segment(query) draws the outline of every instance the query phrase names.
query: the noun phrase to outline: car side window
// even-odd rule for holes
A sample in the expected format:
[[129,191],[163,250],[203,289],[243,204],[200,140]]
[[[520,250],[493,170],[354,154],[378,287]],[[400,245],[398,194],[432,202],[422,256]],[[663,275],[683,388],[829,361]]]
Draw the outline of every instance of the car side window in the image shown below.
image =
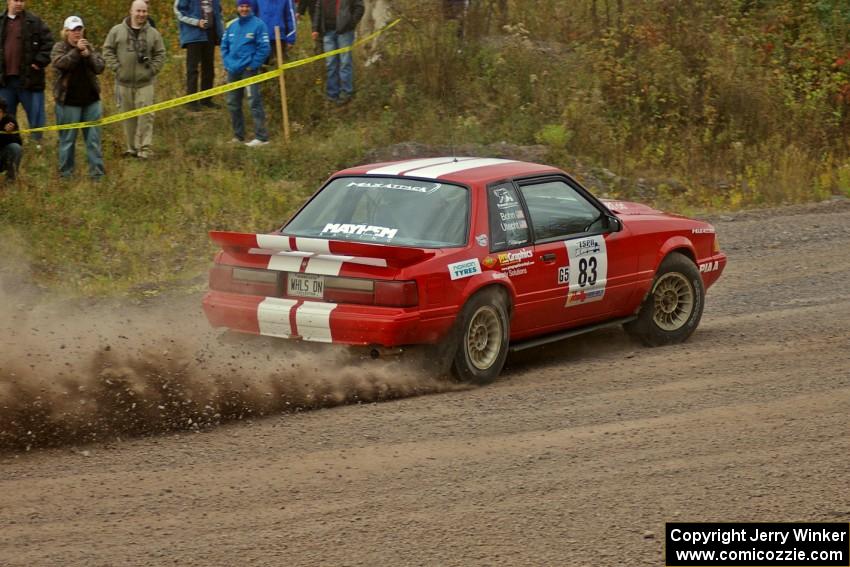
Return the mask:
[[497,251],[504,250],[527,244],[530,240],[529,228],[515,187],[510,183],[502,183],[488,188],[488,201],[491,251]]
[[587,232],[600,227],[601,212],[575,189],[563,180],[547,180],[547,181],[522,185],[520,189],[528,210],[529,218],[536,240],[544,240]]

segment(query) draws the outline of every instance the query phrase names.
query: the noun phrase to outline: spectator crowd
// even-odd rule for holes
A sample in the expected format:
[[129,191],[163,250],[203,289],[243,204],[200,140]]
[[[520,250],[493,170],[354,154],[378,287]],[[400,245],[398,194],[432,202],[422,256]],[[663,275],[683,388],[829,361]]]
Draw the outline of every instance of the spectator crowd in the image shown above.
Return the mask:
[[[117,107],[121,113],[143,108],[154,104],[156,78],[166,62],[166,44],[148,12],[148,0],[132,0],[127,17],[110,29],[102,46],[95,46],[87,40],[84,19],[76,13],[66,17],[57,41],[47,24],[26,6],[28,0],[6,0],[6,9],[0,16],[0,169],[9,181],[17,179],[24,150],[17,115],[18,105],[23,107],[30,128],[41,128],[46,124],[45,95],[47,68],[52,68],[56,125],[94,121],[103,117],[100,77],[107,69],[114,77]],[[186,52],[186,94],[191,94],[213,88],[216,48],[220,49],[228,83],[251,77],[274,59],[279,66],[276,52],[285,60],[288,48],[295,43],[297,18],[309,12],[315,41],[331,50],[353,43],[354,29],[364,13],[364,0],[300,0],[257,0],[235,0],[237,17],[226,23],[223,18],[221,0],[173,0],[173,10],[179,30],[179,44]],[[270,143],[259,84],[227,92],[227,106],[233,131],[233,142],[255,147]],[[84,143],[89,177],[99,180],[105,173],[100,126],[60,130],[58,134],[58,171],[64,179],[74,175],[76,139],[81,132]],[[145,160],[153,156],[154,117],[152,113],[122,120],[125,142],[124,156]],[[353,71],[350,53],[327,58],[327,97],[335,104],[346,104],[353,94]],[[246,142],[243,100],[247,90],[254,137]],[[210,97],[189,104],[190,111],[219,107]],[[33,132],[30,139],[37,151],[42,149],[43,133]],[[280,46],[274,46],[274,27],[280,29]]]
[[[156,79],[166,61],[166,44],[148,12],[148,0],[132,0],[127,17],[110,29],[102,46],[95,46],[87,40],[84,19],[76,13],[66,17],[57,42],[45,22],[25,7],[28,0],[6,0],[6,10],[0,16],[0,169],[10,181],[17,177],[24,149],[16,114],[19,105],[23,107],[30,129],[45,126],[46,69],[52,67],[56,125],[93,121],[103,117],[100,77],[107,69],[114,78],[116,102],[120,113],[143,108],[154,104]],[[296,43],[297,20],[307,14],[312,24],[312,37],[317,53],[351,46],[355,40],[355,31],[365,12],[364,1],[379,2],[383,0],[235,0],[237,17],[226,23],[223,18],[221,0],[173,0],[173,11],[179,30],[179,45],[186,53],[186,95],[213,88],[216,48],[220,50],[228,83],[256,76],[273,58],[278,66],[284,62],[289,48]],[[232,143],[256,148],[270,142],[259,84],[227,92],[226,103],[233,132]],[[82,133],[90,178],[100,179],[105,173],[100,127],[83,127],[58,131],[58,171],[64,179],[74,175],[76,138]],[[330,105],[346,105],[354,95],[354,70],[351,51],[326,57],[325,95]],[[125,141],[124,156],[145,160],[153,156],[154,115],[150,113],[122,121]],[[247,140],[243,104],[246,92],[254,131],[253,139]],[[210,97],[189,104],[190,112],[219,107]],[[37,150],[42,150],[42,132],[32,132],[31,141]],[[279,29],[279,46],[275,44],[275,28]]]

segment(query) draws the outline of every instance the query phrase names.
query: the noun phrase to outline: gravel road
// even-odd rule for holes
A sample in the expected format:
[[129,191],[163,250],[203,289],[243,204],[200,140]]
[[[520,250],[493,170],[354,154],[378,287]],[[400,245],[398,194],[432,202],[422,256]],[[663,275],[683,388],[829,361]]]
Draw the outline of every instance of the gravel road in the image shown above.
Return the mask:
[[650,350],[630,342],[620,330],[610,330],[511,356],[502,379],[491,386],[232,422],[201,432],[171,433],[122,441],[0,454],[0,564],[7,566],[67,565],[662,565],[665,521],[850,521],[850,245],[850,200],[713,217],[730,266],[708,296],[703,322],[689,343]]

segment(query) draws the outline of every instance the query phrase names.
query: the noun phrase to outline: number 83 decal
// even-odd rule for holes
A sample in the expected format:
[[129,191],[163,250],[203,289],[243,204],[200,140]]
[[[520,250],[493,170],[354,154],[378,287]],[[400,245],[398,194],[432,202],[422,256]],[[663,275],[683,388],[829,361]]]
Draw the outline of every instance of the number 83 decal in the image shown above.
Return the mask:
[[607,272],[608,262],[606,245],[603,236],[595,236],[565,241],[570,268],[569,273],[569,285],[566,303],[567,307],[601,300],[604,296],[607,279]]

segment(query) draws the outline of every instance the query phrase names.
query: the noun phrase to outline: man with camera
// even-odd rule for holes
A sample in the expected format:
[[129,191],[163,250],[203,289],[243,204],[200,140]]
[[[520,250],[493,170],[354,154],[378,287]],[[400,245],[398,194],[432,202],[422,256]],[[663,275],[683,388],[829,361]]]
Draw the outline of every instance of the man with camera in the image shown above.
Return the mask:
[[[103,56],[108,68],[112,70],[116,77],[121,112],[142,108],[153,104],[155,77],[163,67],[165,60],[165,47],[161,34],[149,24],[147,3],[143,0],[133,0],[129,16],[109,31],[103,47]],[[151,146],[153,134],[153,114],[147,114],[123,121],[126,138],[126,148],[124,155],[146,159],[152,156]]]

